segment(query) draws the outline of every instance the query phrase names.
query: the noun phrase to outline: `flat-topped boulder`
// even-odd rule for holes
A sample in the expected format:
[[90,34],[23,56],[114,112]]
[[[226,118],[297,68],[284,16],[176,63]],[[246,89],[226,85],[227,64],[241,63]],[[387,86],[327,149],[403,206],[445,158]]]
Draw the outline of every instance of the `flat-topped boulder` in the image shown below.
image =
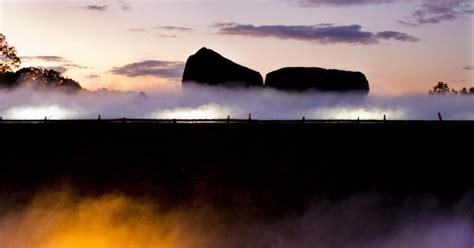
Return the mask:
[[282,90],[303,91],[313,90],[325,92],[339,92],[343,93],[350,92],[368,94],[369,90],[369,84],[364,73],[331,69],[326,69],[314,67],[287,67],[269,73],[266,77],[265,86]]
[[260,73],[238,64],[224,57],[211,49],[202,48],[195,54],[189,57],[186,64],[182,80],[183,84],[189,83],[193,83],[216,86],[238,86],[246,87],[255,86],[259,87],[263,86],[263,79]]

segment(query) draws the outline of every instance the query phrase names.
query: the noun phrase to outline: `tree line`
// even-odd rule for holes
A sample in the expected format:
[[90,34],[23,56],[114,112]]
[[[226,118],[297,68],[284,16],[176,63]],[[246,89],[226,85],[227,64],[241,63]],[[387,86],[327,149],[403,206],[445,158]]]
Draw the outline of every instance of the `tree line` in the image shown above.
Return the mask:
[[429,94],[434,95],[474,95],[474,87],[468,88],[470,89],[464,88],[463,88],[460,90],[451,89],[447,83],[442,82],[438,82],[434,87],[433,85],[433,89],[429,90]]
[[61,73],[51,69],[28,67],[17,70],[21,65],[21,60],[17,55],[17,50],[7,42],[4,34],[0,33],[0,89],[12,89],[26,83],[30,84],[35,88],[51,88],[60,89],[69,92],[73,92],[82,89],[79,83],[71,79],[66,77]]

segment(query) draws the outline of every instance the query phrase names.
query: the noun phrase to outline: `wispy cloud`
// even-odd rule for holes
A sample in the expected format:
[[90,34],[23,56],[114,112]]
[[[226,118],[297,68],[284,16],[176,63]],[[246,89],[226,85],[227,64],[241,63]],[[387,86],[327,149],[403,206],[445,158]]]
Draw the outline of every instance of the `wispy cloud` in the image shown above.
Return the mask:
[[26,61],[39,60],[49,62],[57,62],[66,63],[71,62],[60,56],[52,56],[46,55],[48,56],[21,56],[20,59]]
[[300,5],[305,6],[311,7],[328,6],[354,6],[372,4],[377,4],[390,3],[402,1],[407,1],[405,0],[294,0],[292,1],[297,1]]
[[93,73],[94,74],[90,74],[86,76],[86,78],[91,79],[97,79],[101,77],[97,74]]
[[70,63],[66,63],[68,64],[63,64],[60,66],[65,67],[69,69],[89,69],[90,67],[78,65],[79,64]]
[[474,66],[467,66],[463,67],[463,69],[468,70],[474,70]]
[[398,22],[410,26],[416,26],[426,24],[433,24],[466,17],[474,13],[473,0],[289,0],[295,2],[296,2],[303,7],[322,7],[326,6],[339,7],[356,6],[395,3],[416,3],[420,2],[421,4],[406,17]]
[[147,28],[132,28],[128,29],[130,32],[147,32],[150,30]]
[[231,23],[219,23],[214,25],[214,26],[218,28],[218,33],[225,35],[236,35],[262,38],[266,37],[270,37],[282,39],[291,39],[316,42],[322,44],[347,43],[352,44],[377,44],[381,41],[393,40],[403,42],[415,42],[419,39],[408,34],[394,31],[384,31],[376,33],[365,31],[363,31],[361,25],[337,26],[330,24],[324,24],[308,26],[301,26],[269,25],[259,26]]
[[182,33],[191,32],[195,31],[195,29],[187,27],[177,26],[155,26],[153,27],[143,27],[133,28],[127,29],[131,32],[142,33],[149,33],[156,34],[157,37],[162,38],[178,38],[177,32],[178,33]]
[[177,26],[156,26],[151,29],[154,29],[161,30],[174,31],[187,32],[194,31],[194,29],[193,28]]
[[127,1],[123,0],[116,0],[116,1],[119,5],[120,9],[124,10],[125,11],[131,10],[131,6]]
[[461,18],[466,18],[470,15],[474,14],[473,0],[424,0],[423,4],[419,6],[407,17],[403,20],[398,21],[405,25],[413,26],[417,26],[425,24],[435,24],[440,22],[453,20]]
[[176,35],[157,35],[158,37],[163,38],[178,38],[178,36]]
[[193,28],[177,26],[156,26],[152,27],[146,27],[130,28],[129,31],[134,32],[148,32],[157,31],[176,32],[190,32],[195,31]]
[[61,73],[63,73],[67,71],[67,68],[60,66],[33,66],[36,68],[51,70]]
[[155,60],[146,60],[140,62],[129,64],[119,67],[114,67],[110,72],[117,75],[121,75],[129,77],[148,76],[154,76],[169,79],[176,79],[181,78],[184,68],[185,64],[182,62],[165,61]]
[[89,5],[81,7],[83,9],[94,11],[103,12],[107,11],[109,6],[107,5]]

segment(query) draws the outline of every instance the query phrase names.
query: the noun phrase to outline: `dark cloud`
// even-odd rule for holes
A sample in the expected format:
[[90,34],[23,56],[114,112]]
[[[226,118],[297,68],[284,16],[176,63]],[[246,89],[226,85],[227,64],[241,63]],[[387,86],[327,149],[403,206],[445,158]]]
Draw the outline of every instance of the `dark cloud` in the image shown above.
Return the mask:
[[153,76],[165,78],[170,79],[177,79],[181,77],[184,70],[184,63],[182,62],[161,61],[157,60],[147,60],[139,62],[125,65],[121,67],[115,67],[110,71],[114,74],[128,76],[128,77],[149,76]]
[[394,2],[405,1],[407,0],[293,0],[296,1],[301,5],[304,6],[315,7],[324,6],[355,6],[359,5],[376,4],[390,3]]
[[104,12],[108,10],[108,5],[88,5],[81,8],[83,8],[83,9],[95,11]]
[[408,17],[403,20],[398,21],[404,25],[415,26],[426,24],[434,24],[439,23],[445,21],[453,20],[461,18],[467,18],[469,15],[474,14],[474,8],[472,4],[474,2],[471,0],[425,0],[422,4],[415,9]]
[[233,23],[219,23],[214,25],[214,26],[218,28],[218,33],[226,35],[235,35],[255,37],[272,37],[282,39],[290,39],[307,41],[311,41],[323,44],[343,43],[356,44],[376,44],[383,40],[393,40],[407,42],[414,42],[419,40],[409,34],[392,31],[386,31],[375,33],[363,31],[361,25],[339,26],[335,26],[331,24],[327,24],[308,26],[296,26],[274,25],[258,26]]
[[463,67],[463,69],[468,70],[474,70],[474,66],[467,66]]
[[60,62],[65,63],[70,62],[62,57],[58,56],[21,56],[20,59],[23,60],[29,61],[32,60],[39,60],[49,62]]

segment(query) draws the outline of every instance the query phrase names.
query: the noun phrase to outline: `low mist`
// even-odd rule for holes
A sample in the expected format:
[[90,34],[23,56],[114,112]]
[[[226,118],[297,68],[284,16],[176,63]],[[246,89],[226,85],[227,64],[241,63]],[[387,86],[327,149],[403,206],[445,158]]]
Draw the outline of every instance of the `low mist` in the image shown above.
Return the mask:
[[225,221],[225,212],[204,206],[188,207],[161,212],[156,207],[159,203],[148,200],[133,198],[118,194],[112,194],[90,197],[81,196],[69,190],[48,190],[39,194],[23,206],[0,214],[0,243],[1,247],[18,248],[32,247],[39,248],[71,248],[78,247],[101,248],[128,248],[132,247],[149,248],[217,248],[221,247],[238,248],[244,247],[263,248],[340,248],[344,247],[359,248],[397,248],[401,247],[438,248],[454,247],[459,248],[470,248],[474,243],[474,223],[472,209],[472,195],[451,208],[441,208],[437,201],[429,198],[407,200],[404,204],[392,206],[380,195],[368,194],[354,196],[338,202],[319,202],[302,214],[288,216],[275,220],[265,220],[239,215],[239,220],[232,222]]
[[153,91],[142,93],[137,92],[97,91],[82,91],[72,94],[61,93],[56,91],[36,90],[27,86],[11,91],[0,91],[0,116],[4,119],[75,119],[95,119],[100,115],[104,118],[124,118],[183,119],[223,119],[229,116],[234,119],[246,119],[251,112],[253,119],[301,119],[304,115],[305,119],[362,119],[381,120],[385,114],[389,120],[434,120],[438,118],[437,113],[441,112],[445,120],[474,120],[474,96],[435,96],[427,95],[384,96],[374,95],[365,96],[311,92],[307,93],[291,93],[267,89],[243,89],[213,88],[198,86],[188,86],[182,90],[175,90]]

